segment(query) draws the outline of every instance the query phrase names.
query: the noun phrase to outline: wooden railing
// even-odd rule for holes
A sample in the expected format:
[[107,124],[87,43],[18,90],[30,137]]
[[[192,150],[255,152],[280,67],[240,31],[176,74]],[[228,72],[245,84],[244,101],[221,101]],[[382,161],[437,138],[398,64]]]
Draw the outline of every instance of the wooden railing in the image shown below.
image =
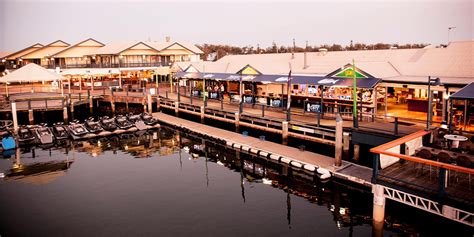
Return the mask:
[[[421,130],[403,137],[381,145],[370,150],[373,154],[373,168],[372,183],[381,183],[385,185],[390,185],[411,187],[418,192],[436,193],[439,198],[450,197],[450,200],[465,201],[472,202],[473,200],[469,193],[471,193],[471,176],[474,175],[474,169],[454,164],[440,162],[436,160],[426,159],[414,156],[409,154],[405,154],[407,150],[408,144],[413,144],[416,139],[423,140],[424,136],[430,135],[429,131]],[[394,162],[400,162],[401,166],[387,173],[379,169],[381,163],[381,159],[389,159],[392,158],[402,159]],[[449,184],[450,176],[455,175],[457,181],[460,177],[464,177],[464,181]],[[423,173],[423,167],[429,166],[429,174],[422,176],[419,173],[419,167],[420,165]],[[434,170],[436,182],[431,181],[431,170]],[[414,182],[413,180],[426,180],[422,182]],[[416,149],[408,153],[414,154]],[[390,170],[390,165],[384,169]]]

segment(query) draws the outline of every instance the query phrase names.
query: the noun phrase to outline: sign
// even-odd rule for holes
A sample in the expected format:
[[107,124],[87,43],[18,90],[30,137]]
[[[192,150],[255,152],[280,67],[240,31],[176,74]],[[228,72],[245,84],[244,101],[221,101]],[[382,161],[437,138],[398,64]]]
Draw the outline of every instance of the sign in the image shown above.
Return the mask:
[[292,124],[291,129],[298,131],[300,131],[308,133],[313,133],[316,131],[313,129],[307,128],[294,125],[293,126]]
[[241,74],[253,75],[257,75],[259,74],[254,68],[250,66],[246,66],[242,71],[241,69]]
[[356,70],[354,73],[354,70],[350,67],[349,67],[334,75],[334,77],[351,78],[353,78],[355,72],[356,78],[366,78],[368,77],[362,74]]
[[314,103],[307,103],[306,106],[306,111],[308,112],[321,112],[320,109],[321,111],[321,107],[320,104]]

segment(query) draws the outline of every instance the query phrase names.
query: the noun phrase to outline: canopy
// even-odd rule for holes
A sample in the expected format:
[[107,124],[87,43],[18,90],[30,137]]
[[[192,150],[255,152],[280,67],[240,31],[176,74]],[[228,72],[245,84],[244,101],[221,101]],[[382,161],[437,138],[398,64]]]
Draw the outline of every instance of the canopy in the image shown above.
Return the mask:
[[[249,81],[265,83],[287,83],[288,75],[245,75],[225,73],[211,73],[189,72],[191,73],[183,72],[178,72],[176,76],[180,78],[195,79],[200,79],[231,80],[236,81],[240,80],[241,75],[243,81]],[[320,76],[308,76],[296,75],[292,77],[292,84],[308,84],[325,86],[329,86],[352,87],[353,83],[353,79],[345,78],[336,78]],[[356,82],[358,88],[372,88],[376,86],[381,80],[376,78],[358,78]]]
[[451,99],[460,99],[464,100],[468,99],[470,100],[474,99],[474,82],[472,83],[471,83],[450,96]]
[[54,72],[52,72],[34,63],[30,63],[18,69],[13,72],[2,77],[0,77],[0,83],[23,82],[29,82],[48,81],[52,81],[65,79],[62,76]]
[[117,69],[110,69],[92,68],[77,68],[73,69],[67,69],[62,71],[61,74],[64,75],[103,75],[116,74],[120,74],[120,71]]

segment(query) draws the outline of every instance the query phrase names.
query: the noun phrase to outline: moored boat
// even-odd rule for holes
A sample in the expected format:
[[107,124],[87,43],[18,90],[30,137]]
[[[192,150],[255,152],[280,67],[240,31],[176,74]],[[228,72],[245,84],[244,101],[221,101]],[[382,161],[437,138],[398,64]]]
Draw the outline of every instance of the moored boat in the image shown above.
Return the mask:
[[53,139],[54,137],[50,128],[45,125],[47,124],[42,124],[38,126],[37,126],[34,131],[41,144],[52,144],[54,139]]
[[68,133],[66,128],[62,122],[57,122],[59,123],[54,123],[52,129],[51,129],[54,136],[56,140],[61,140],[66,139],[69,137],[69,133]]
[[89,138],[86,136],[90,133],[88,131],[83,124],[81,124],[76,120],[67,126],[67,130],[72,138],[75,140]]
[[86,128],[90,133],[94,133],[97,134],[103,131],[104,130],[98,121],[93,121],[95,120],[91,117],[92,118],[87,119],[84,124]]
[[117,124],[116,126],[115,120],[114,118],[110,118],[107,116],[105,116],[100,118],[100,122],[99,122],[103,129],[107,131],[113,131],[117,129]]
[[133,127],[134,125],[128,120],[126,116],[121,115],[117,115],[119,116],[116,116],[115,121],[117,125],[118,128],[125,130],[127,130]]

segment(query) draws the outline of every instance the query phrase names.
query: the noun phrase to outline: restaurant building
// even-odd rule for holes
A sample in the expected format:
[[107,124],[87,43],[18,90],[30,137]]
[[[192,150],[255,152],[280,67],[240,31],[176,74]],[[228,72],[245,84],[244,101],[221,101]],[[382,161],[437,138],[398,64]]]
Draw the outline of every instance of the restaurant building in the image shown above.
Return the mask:
[[[321,103],[321,90],[323,95],[323,112],[330,113],[336,111],[351,115],[352,92],[351,85],[343,80],[352,78],[354,73],[351,62],[355,62],[355,74],[360,82],[372,82],[360,84],[358,99],[362,98],[364,113],[369,114],[368,118],[373,117],[398,117],[409,121],[418,122],[426,121],[428,108],[428,84],[429,78],[439,78],[440,83],[436,86],[433,79],[429,88],[432,93],[432,118],[435,123],[448,122],[448,108],[453,107],[456,113],[462,113],[465,106],[455,101],[450,102],[449,96],[474,80],[474,72],[473,55],[474,41],[465,41],[461,42],[452,42],[446,47],[427,46],[421,49],[400,49],[378,50],[344,51],[329,52],[325,51],[306,53],[261,54],[241,55],[228,55],[215,62],[179,63],[175,66],[184,72],[178,75],[187,78],[194,76],[182,74],[186,72],[198,72],[204,75],[221,73],[238,75],[230,78],[237,78],[240,74],[245,75],[244,68],[251,68],[255,75],[259,76],[247,81],[246,92],[250,90],[249,84],[254,84],[256,97],[262,96],[278,98],[284,98],[287,90],[285,78],[291,69],[293,80],[291,84],[292,104],[306,107],[308,103],[314,105],[311,101]],[[263,75],[280,75],[279,81],[264,80]],[[464,121],[464,115],[460,115],[459,121]],[[229,87],[229,93],[232,94],[234,87]],[[465,130],[473,129],[468,125]],[[231,82],[237,80],[226,80]]]

